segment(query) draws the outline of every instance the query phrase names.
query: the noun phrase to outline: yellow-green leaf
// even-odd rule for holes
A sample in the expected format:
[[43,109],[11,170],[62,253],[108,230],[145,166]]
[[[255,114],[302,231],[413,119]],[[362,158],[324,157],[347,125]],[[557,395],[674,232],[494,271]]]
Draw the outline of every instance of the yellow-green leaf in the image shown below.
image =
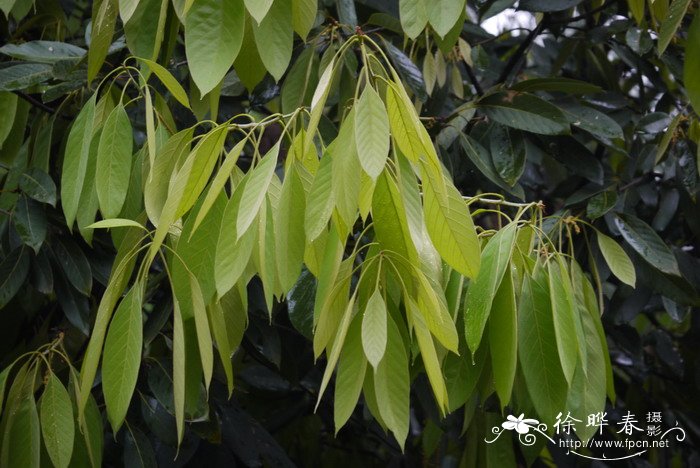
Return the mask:
[[356,146],[360,162],[364,170],[372,179],[376,179],[384,168],[389,151],[390,144],[389,129],[389,120],[387,112],[381,97],[371,86],[366,86],[356,105],[354,122]]
[[634,266],[629,257],[621,246],[611,238],[597,231],[597,237],[598,245],[605,260],[613,274],[619,278],[624,283],[634,288],[636,281],[636,274]]

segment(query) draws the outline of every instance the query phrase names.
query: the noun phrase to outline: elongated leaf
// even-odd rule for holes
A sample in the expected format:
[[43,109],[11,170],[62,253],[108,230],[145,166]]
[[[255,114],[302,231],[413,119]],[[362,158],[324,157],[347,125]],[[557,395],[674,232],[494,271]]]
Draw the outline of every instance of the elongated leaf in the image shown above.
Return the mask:
[[45,172],[37,168],[31,168],[21,176],[19,183],[19,188],[28,196],[37,201],[55,206],[56,202],[56,186],[52,178]]
[[669,9],[668,16],[662,20],[657,46],[659,55],[663,54],[669,44],[674,36],[684,17],[690,3],[690,0],[673,0]]
[[283,113],[289,113],[294,112],[297,108],[310,103],[314,89],[318,80],[318,74],[319,62],[318,57],[314,47],[307,47],[299,56],[295,61],[285,79],[281,89],[281,104]]
[[515,223],[511,223],[496,234],[487,244],[482,253],[481,266],[478,274],[470,284],[465,301],[465,325],[466,341],[473,354],[479,347],[484,329],[492,307],[492,302],[506,270],[511,257],[517,231]]
[[47,80],[52,77],[52,67],[48,64],[26,63],[19,63],[19,64],[6,67],[0,70],[0,91],[11,91],[24,89]]
[[35,41],[30,41],[19,44],[6,44],[0,48],[0,53],[13,58],[29,62],[44,63],[52,64],[60,61],[69,60],[77,61],[85,55],[86,50],[80,47],[64,42],[37,40]]
[[424,0],[401,0],[399,3],[399,12],[402,29],[409,38],[414,39],[423,31],[428,21],[428,15],[426,5]]
[[307,199],[304,225],[307,242],[311,242],[318,238],[325,228],[332,213],[335,203],[335,192],[332,185],[333,177],[333,159],[326,154],[320,161],[320,165],[312,183]]
[[177,101],[181,103],[184,107],[190,108],[189,100],[185,91],[180,84],[167,69],[156,62],[143,58],[139,58],[138,60],[147,65],[150,70],[155,74],[166,87]]
[[370,364],[376,369],[385,352],[387,344],[387,314],[386,305],[379,289],[375,289],[375,291],[370,298],[365,309],[362,322],[362,344],[365,355]]
[[[253,30],[257,44],[257,48],[261,59],[266,68],[277,81],[281,79],[285,72],[292,56],[292,41],[293,37],[291,0],[274,0],[264,17],[259,20],[259,26],[253,24]],[[266,1],[252,0],[258,4],[264,4]]]
[[607,115],[593,108],[576,104],[564,103],[560,108],[571,125],[582,129],[590,133],[595,136],[601,136],[605,138],[624,138],[623,130],[617,122]]
[[577,366],[579,344],[577,336],[575,321],[577,312],[573,299],[570,282],[566,271],[561,269],[556,259],[550,259],[548,266],[549,289],[555,334],[558,352],[563,372],[567,382],[571,383]]
[[520,131],[499,125],[492,127],[490,138],[490,151],[492,160],[495,168],[502,179],[510,186],[514,186],[524,171],[526,156],[526,152],[525,141]]
[[409,420],[409,409],[410,377],[408,369],[408,358],[399,329],[391,318],[388,322],[388,338],[386,352],[376,369],[374,377],[375,391],[380,413],[387,426],[391,430],[402,449],[408,434]]
[[407,302],[411,315],[415,332],[424,366],[439,408],[443,414],[448,410],[449,406],[447,389],[439,360],[433,339],[421,312],[413,300],[409,298]]
[[599,232],[598,231],[597,236],[598,245],[604,258],[610,269],[621,281],[635,288],[636,276],[634,265],[628,256],[619,244],[609,237]]
[[512,266],[509,266],[494,297],[490,317],[489,340],[494,381],[494,386],[498,395],[502,408],[509,404],[511,397],[517,365],[518,339],[517,308],[515,296]]
[[440,37],[444,38],[454,25],[460,18],[465,7],[466,0],[435,0],[429,1],[426,5],[431,26]]
[[89,296],[92,286],[92,275],[90,265],[85,254],[71,238],[67,237],[63,237],[55,240],[51,245],[56,259],[73,287],[85,296]]
[[264,201],[277,164],[277,159],[280,147],[279,140],[268,152],[262,159],[258,166],[251,172],[249,181],[245,186],[242,193],[237,218],[236,231],[238,240],[242,237],[248,229],[259,212]]
[[5,423],[2,448],[4,453],[3,466],[10,468],[40,468],[40,451],[41,445],[40,424],[35,401],[30,389],[26,389],[24,394],[19,399],[17,406],[8,410],[12,411]]
[[109,328],[105,342],[102,371],[102,385],[107,411],[108,418],[115,433],[119,430],[124,420],[135,388],[141,361],[141,355],[143,338],[142,315],[142,291],[140,285],[135,284],[123,299],[116,311]]
[[265,17],[268,13],[273,3],[273,0],[245,0],[245,5],[250,15],[254,18],[257,23],[260,23]]
[[691,104],[696,112],[700,112],[700,12],[696,12],[693,20],[688,30],[688,35],[686,39],[685,60],[683,71],[683,77],[685,88]]
[[276,248],[277,270],[281,287],[284,291],[288,291],[296,282],[300,274],[303,261],[305,245],[304,227],[306,196],[301,180],[296,169],[296,164],[293,164],[287,172],[283,184],[276,216],[277,225],[276,234]]
[[88,226],[89,229],[102,229],[106,228],[127,227],[135,227],[147,230],[145,227],[136,221],[130,219],[116,218],[111,219],[103,220],[94,223]]
[[106,218],[113,218],[118,216],[124,203],[129,186],[132,158],[132,129],[129,119],[123,106],[118,105],[110,114],[105,122],[101,133],[97,155],[96,178],[96,188],[102,214]]
[[479,243],[469,210],[458,191],[449,183],[448,188],[447,204],[442,200],[437,191],[439,186],[429,173],[423,174],[424,212],[426,227],[435,247],[445,262],[466,277],[473,278],[478,274],[480,267],[480,250]]
[[572,94],[595,94],[603,91],[599,86],[583,81],[568,78],[556,77],[554,78],[537,78],[521,81],[511,86],[512,90],[523,92],[546,91],[557,91]]
[[620,215],[615,218],[615,223],[623,237],[632,248],[645,260],[652,266],[661,271],[673,275],[680,276],[678,265],[675,257],[670,249],[652,228],[640,219],[630,215]]
[[63,385],[53,372],[49,377],[40,401],[41,429],[45,447],[54,466],[62,468],[69,466],[71,458],[75,433],[74,418],[71,401],[68,393]]
[[185,390],[186,380],[185,369],[186,365],[185,344],[184,329],[182,316],[177,298],[173,294],[173,397],[174,411],[175,415],[177,438],[179,444],[182,441],[184,434],[185,402]]
[[303,40],[306,40],[308,34],[313,26],[316,19],[317,11],[317,0],[292,0],[292,22],[294,29]]
[[19,290],[26,278],[29,271],[30,262],[29,259],[29,250],[24,247],[20,246],[9,253],[0,263],[0,309],[4,307],[15,295]]
[[336,433],[343,427],[350,417],[356,405],[360,395],[365,377],[367,366],[367,361],[363,353],[361,331],[361,321],[359,316],[351,323],[339,360],[335,385],[334,408],[334,417]]
[[83,188],[88,161],[90,144],[93,132],[97,92],[86,103],[74,122],[67,140],[61,178],[61,203],[68,227],[71,228],[75,220],[78,209],[78,205]]
[[355,144],[354,125],[354,108],[347,116],[336,138],[327,149],[328,157],[332,158],[332,186],[334,193],[335,204],[340,217],[349,229],[353,226],[357,217],[361,186],[362,171]]
[[47,221],[45,212],[43,206],[35,201],[25,196],[23,196],[18,199],[14,214],[14,225],[17,232],[24,243],[29,246],[37,253],[41,247],[46,237],[47,229]]
[[216,347],[226,376],[228,391],[230,396],[233,390],[233,380],[232,355],[235,348],[229,341],[229,335],[227,332],[227,327],[225,314],[221,305],[218,301],[207,306],[207,314],[209,321],[209,326],[216,344]]
[[243,0],[196,0],[187,14],[185,24],[185,47],[190,71],[193,79],[200,91],[201,96],[207,94],[220,83],[238,55],[243,40],[244,22],[244,11]]
[[99,4],[99,8],[96,14],[93,15],[91,41],[88,53],[88,82],[93,80],[99,71],[107,55],[114,33],[118,9],[117,0],[102,0]]
[[478,108],[482,109],[488,117],[503,125],[535,133],[552,135],[569,133],[569,124],[563,113],[555,106],[533,95],[510,91],[512,92],[498,92],[481,99],[478,103]]
[[523,283],[518,313],[518,329],[521,333],[518,343],[518,354],[530,397],[541,420],[553,422],[565,403],[567,395],[567,383],[562,370],[558,354],[547,281],[542,282],[525,275]]
[[213,372],[213,352],[212,348],[213,344],[206,311],[206,307],[198,280],[192,275],[188,275],[191,293],[192,304],[198,344],[198,348],[204,374],[205,385],[208,391]]
[[355,138],[359,159],[364,170],[372,179],[376,179],[384,168],[389,151],[390,142],[389,135],[389,118],[384,104],[379,95],[371,86],[367,86],[356,105],[354,122],[355,128]]

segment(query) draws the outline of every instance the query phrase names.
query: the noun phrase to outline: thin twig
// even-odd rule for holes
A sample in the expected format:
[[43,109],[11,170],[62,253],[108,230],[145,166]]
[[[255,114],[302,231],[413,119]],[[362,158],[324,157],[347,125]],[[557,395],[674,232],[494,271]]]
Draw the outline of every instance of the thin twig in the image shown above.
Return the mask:
[[542,33],[542,32],[548,24],[548,17],[546,14],[538,25],[532,30],[510,58],[497,80],[497,83],[505,83],[520,61],[526,53],[532,43],[537,36]]
[[13,91],[13,93],[25,100],[34,106],[46,112],[51,114],[55,114],[56,110],[28,94],[24,93],[20,91]]

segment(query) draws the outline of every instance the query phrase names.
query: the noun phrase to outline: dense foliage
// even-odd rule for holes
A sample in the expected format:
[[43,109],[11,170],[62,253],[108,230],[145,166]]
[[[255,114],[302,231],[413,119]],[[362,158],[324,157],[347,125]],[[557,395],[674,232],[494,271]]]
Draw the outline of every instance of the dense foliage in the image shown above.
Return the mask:
[[[693,0],[473,0],[100,0],[0,0],[0,284],[0,466],[199,465],[287,466],[366,465],[507,466],[556,463],[565,466],[585,462],[542,437],[529,446],[510,431],[487,443],[508,414],[539,419],[553,437],[559,412],[585,422],[588,415],[606,412],[609,426],[580,425],[577,439],[622,440],[618,425],[627,414],[661,413],[665,427],[682,426],[686,437],[672,439],[670,447],[645,450],[627,461],[679,466],[699,464],[698,354],[700,290],[698,181],[700,157],[700,7]],[[495,36],[483,28],[486,21],[514,8],[528,28],[515,24]],[[578,452],[588,457],[627,457],[634,451],[588,447]]]

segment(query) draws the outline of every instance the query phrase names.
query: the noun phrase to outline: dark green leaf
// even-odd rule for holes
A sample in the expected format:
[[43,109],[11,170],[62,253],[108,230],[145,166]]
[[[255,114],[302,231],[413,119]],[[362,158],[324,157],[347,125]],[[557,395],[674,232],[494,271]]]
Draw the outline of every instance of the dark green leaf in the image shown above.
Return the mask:
[[52,178],[45,172],[37,168],[31,168],[21,176],[19,183],[19,188],[27,195],[37,201],[55,206],[56,202],[56,186]]
[[671,250],[652,228],[647,224],[638,218],[631,215],[627,214],[616,216],[615,223],[623,237],[631,247],[651,265],[662,272],[673,275],[680,276],[680,273],[677,261]]
[[0,263],[0,309],[6,306],[9,301],[13,298],[23,284],[28,273],[30,264],[28,250],[23,247],[18,247],[4,257]]
[[19,234],[22,241],[36,252],[38,252],[45,239],[47,231],[47,220],[43,205],[25,196],[23,196],[18,199],[14,214],[14,222],[15,228]]
[[484,111],[487,116],[495,121],[507,126],[535,133],[552,135],[569,133],[569,122],[560,109],[550,103],[530,94],[514,92],[498,92],[482,98],[478,103],[478,108]]
[[0,69],[0,91],[9,91],[25,89],[31,86],[48,80],[52,74],[52,67],[47,64],[21,63]]

